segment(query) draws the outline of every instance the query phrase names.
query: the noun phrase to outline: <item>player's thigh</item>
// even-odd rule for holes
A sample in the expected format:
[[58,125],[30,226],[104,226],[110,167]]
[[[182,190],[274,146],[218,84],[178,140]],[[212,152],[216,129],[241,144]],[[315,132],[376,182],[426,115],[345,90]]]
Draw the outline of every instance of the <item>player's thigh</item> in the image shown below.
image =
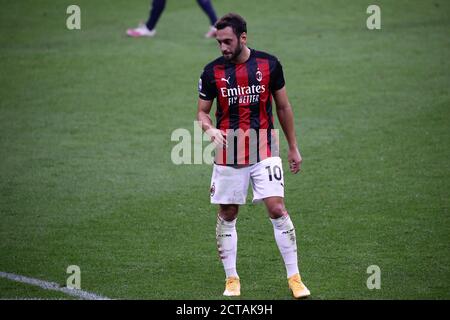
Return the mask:
[[284,177],[281,158],[277,157],[270,157],[258,163],[253,166],[250,172],[253,191],[253,202],[259,202],[263,201],[263,199],[271,197],[277,197],[284,198]]
[[230,166],[214,165],[213,168],[213,172],[211,182],[210,194],[211,198],[211,203],[223,205],[234,204],[236,205],[245,204],[250,176],[250,171],[248,167],[241,168],[237,169]]

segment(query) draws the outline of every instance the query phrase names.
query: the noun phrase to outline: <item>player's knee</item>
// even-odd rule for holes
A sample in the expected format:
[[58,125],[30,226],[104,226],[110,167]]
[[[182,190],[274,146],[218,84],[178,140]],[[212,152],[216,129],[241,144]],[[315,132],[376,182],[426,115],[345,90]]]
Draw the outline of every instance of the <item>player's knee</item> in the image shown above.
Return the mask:
[[235,219],[236,219],[238,212],[238,208],[240,208],[236,205],[220,205],[219,212],[219,216],[223,219],[227,221],[231,221]]
[[281,203],[276,203],[278,204],[274,204],[269,207],[268,206],[268,211],[270,218],[275,219],[276,219],[283,216],[287,214],[287,212],[285,206]]

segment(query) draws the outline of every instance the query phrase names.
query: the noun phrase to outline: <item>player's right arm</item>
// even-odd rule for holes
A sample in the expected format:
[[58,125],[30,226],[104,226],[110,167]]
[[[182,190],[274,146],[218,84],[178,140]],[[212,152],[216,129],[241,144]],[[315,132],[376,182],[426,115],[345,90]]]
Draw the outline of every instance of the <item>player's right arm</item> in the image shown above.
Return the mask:
[[197,119],[203,131],[205,131],[210,137],[212,142],[213,142],[217,145],[226,146],[226,140],[220,130],[214,127],[210,115],[211,107],[212,109],[213,100],[206,100],[199,98],[198,101]]
[[212,69],[207,66],[203,71],[200,77],[198,87],[199,96],[198,101],[197,120],[201,123],[199,123],[204,132],[206,132],[210,137],[212,142],[220,146],[226,146],[226,140],[220,130],[214,127],[210,115],[210,113],[214,99],[217,97],[217,90],[214,84],[214,76],[212,72]]

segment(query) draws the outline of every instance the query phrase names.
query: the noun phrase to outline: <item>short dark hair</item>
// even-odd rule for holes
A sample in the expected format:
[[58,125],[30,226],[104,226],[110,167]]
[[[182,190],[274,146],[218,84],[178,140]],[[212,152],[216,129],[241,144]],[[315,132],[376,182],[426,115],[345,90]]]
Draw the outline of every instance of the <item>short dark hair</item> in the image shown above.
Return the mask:
[[216,22],[215,27],[219,30],[223,29],[227,27],[231,27],[238,38],[240,37],[243,32],[247,32],[247,25],[245,20],[239,15],[235,13],[228,13],[222,17]]

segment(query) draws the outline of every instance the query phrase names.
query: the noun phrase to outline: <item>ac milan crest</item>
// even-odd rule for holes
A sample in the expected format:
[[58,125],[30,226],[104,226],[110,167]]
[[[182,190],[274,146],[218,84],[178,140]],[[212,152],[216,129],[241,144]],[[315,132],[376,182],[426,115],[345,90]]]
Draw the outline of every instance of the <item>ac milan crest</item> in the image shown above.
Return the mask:
[[261,71],[259,69],[256,73],[256,77],[257,81],[261,82],[259,81],[261,81],[263,76]]
[[215,184],[213,183],[210,189],[210,196],[213,197],[215,193]]

